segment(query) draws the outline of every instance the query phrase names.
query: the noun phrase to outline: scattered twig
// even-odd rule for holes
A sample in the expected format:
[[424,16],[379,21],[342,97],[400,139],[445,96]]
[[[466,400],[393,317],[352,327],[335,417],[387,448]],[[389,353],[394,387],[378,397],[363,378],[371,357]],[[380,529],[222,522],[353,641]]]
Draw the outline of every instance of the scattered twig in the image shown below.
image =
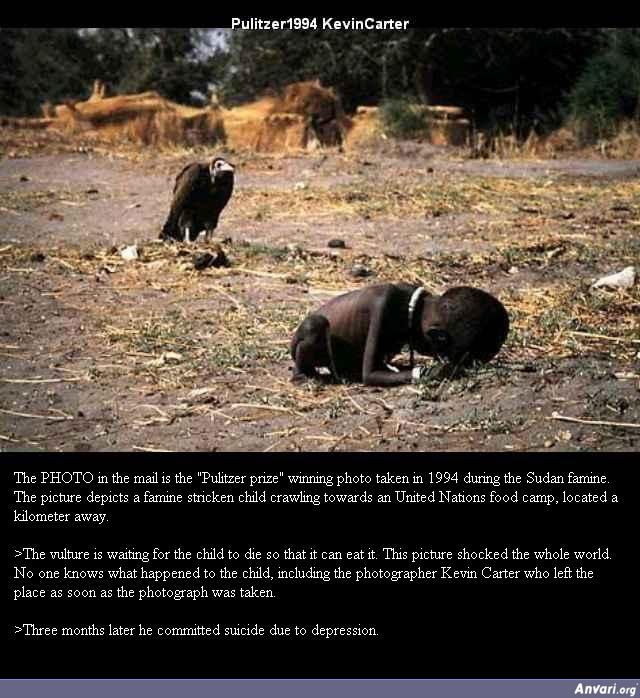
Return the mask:
[[214,291],[225,297],[229,300],[235,305],[237,309],[242,310],[246,309],[242,303],[241,303],[233,296],[218,286],[213,284],[207,284],[204,288]]
[[150,452],[177,452],[170,449],[163,448],[143,447],[134,445],[132,448],[133,451]]
[[0,413],[8,414],[14,416],[25,418],[40,419],[52,421],[64,421],[69,420],[74,418],[66,414],[63,416],[39,415],[36,414],[26,413],[3,409],[0,409]]
[[14,384],[35,384],[50,383],[73,382],[78,382],[84,380],[83,378],[67,378],[69,379],[61,378],[58,379],[55,378],[51,379],[0,379],[0,382]]
[[74,418],[73,416],[68,414],[63,411],[56,408],[50,408],[50,412],[55,412],[59,414],[63,417],[68,420],[73,420]]
[[618,422],[595,420],[587,420],[576,418],[574,418],[559,414],[558,412],[553,412],[550,419],[595,426],[606,426],[626,428],[633,428],[640,429],[640,423],[632,423]]
[[328,449],[329,453],[335,451],[338,446],[345,441],[353,438],[353,429],[352,431],[345,433],[334,441],[334,442]]
[[[394,408],[381,398],[377,397],[376,398],[372,398],[372,400],[371,401],[378,404],[389,414],[393,413],[394,409]],[[418,392],[419,394],[419,391],[415,391]]]
[[235,403],[229,406],[232,409],[239,409],[243,408],[248,409],[260,409],[283,412],[293,414],[300,417],[304,416],[303,414],[290,408],[272,405],[263,404],[247,403]]
[[29,445],[40,446],[41,444],[37,442],[26,439],[19,439],[13,438],[0,434],[0,440],[8,442],[17,443],[25,443]]
[[360,405],[349,393],[347,389],[343,387],[342,392],[347,399],[349,399],[356,407],[359,411],[365,414],[370,415],[376,414],[375,413],[367,410]]
[[72,271],[77,271],[77,268],[70,264],[64,260],[59,258],[60,257],[51,257],[50,259],[59,263],[64,267]]
[[569,334],[581,336],[591,338],[607,340],[607,341],[626,342],[631,343],[640,344],[640,340],[628,338],[613,337],[599,334],[577,331],[569,331]]

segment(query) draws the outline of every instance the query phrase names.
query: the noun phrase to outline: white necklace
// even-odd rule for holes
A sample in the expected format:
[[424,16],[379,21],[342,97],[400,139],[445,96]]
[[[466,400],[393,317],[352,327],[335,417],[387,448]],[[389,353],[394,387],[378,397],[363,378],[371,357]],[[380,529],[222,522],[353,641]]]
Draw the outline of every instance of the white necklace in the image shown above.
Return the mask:
[[409,345],[410,351],[410,363],[412,370],[414,366],[414,351],[412,338],[413,330],[413,323],[415,311],[418,301],[425,292],[424,287],[418,287],[413,293],[409,301],[408,314]]

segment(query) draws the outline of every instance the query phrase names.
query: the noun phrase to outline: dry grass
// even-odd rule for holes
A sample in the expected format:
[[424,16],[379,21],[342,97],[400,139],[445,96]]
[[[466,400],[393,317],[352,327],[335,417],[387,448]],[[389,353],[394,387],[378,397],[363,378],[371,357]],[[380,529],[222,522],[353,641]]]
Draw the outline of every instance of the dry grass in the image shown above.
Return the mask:
[[513,129],[500,131],[489,137],[482,132],[475,133],[471,140],[470,155],[475,158],[512,159],[537,159],[548,158],[553,159],[568,155],[617,159],[633,159],[640,158],[640,125],[637,121],[629,120],[621,123],[612,137],[596,139],[586,142],[582,135],[583,127],[577,122],[569,121],[560,128],[545,136],[538,135],[532,130],[525,139],[518,138]]
[[598,146],[603,151],[607,157],[625,159],[635,159],[640,158],[640,121],[628,121],[622,123],[614,137]]
[[163,147],[181,145],[212,144],[225,140],[225,134],[220,110],[214,108],[198,109],[177,104],[163,98],[158,93],[150,92],[134,95],[122,95],[118,97],[90,99],[85,102],[70,103],[56,106],[43,105],[43,112],[50,116],[44,119],[4,119],[1,125],[14,129],[45,130],[52,133],[42,134],[43,141],[66,139],[77,142],[80,137],[92,145],[99,144],[130,143],[134,145]]
[[310,187],[301,192],[245,190],[237,192],[237,198],[248,218],[257,215],[263,218],[275,219],[297,218],[312,210],[315,217],[332,216],[363,218],[414,216],[436,217],[448,214],[471,213],[495,215],[500,214],[528,214],[520,217],[526,226],[528,216],[536,216],[534,223],[537,227],[555,216],[568,216],[587,205],[596,207],[613,196],[620,204],[632,206],[640,193],[640,182],[590,182],[558,177],[545,181],[530,179],[515,179],[453,175],[444,173],[430,179],[428,183],[400,181],[394,176],[376,183],[361,182],[352,187]]
[[[133,368],[163,386],[197,387],[203,376],[231,370],[245,371],[267,363],[287,361],[288,340],[301,318],[318,303],[318,299],[363,285],[349,276],[354,255],[334,256],[240,243],[227,248],[234,265],[230,268],[199,273],[192,270],[191,255],[183,255],[181,248],[152,243],[142,249],[140,263],[124,263],[114,251],[100,250],[90,253],[61,249],[49,252],[46,273],[62,280],[75,273],[86,279],[108,271],[110,287],[134,298],[153,289],[168,298],[164,310],[139,311],[127,304],[114,308],[105,321],[101,303],[86,308],[102,343],[142,357]],[[558,359],[606,354],[619,361],[632,361],[640,348],[637,320],[640,303],[640,289],[592,292],[589,288],[590,275],[578,280],[568,278],[562,271],[582,263],[605,257],[613,269],[635,260],[640,250],[633,240],[616,245],[582,245],[555,238],[524,247],[508,246],[486,254],[451,254],[413,261],[408,268],[406,259],[381,257],[366,259],[378,282],[405,279],[423,284],[434,290],[442,290],[442,276],[463,280],[478,276],[478,271],[507,268],[516,263],[520,270],[543,269],[558,274],[548,282],[534,287],[509,287],[500,294],[512,317],[512,327],[504,354],[522,361],[529,357]],[[7,245],[0,252],[0,269],[14,273],[43,273],[32,261],[35,249]],[[65,289],[73,290],[73,283],[61,287],[58,298],[64,300]],[[267,294],[282,300],[263,302]],[[194,307],[201,318],[194,324]]]
[[[333,90],[322,87],[319,82],[302,82],[289,85],[278,95],[266,96],[252,103],[222,111],[228,143],[230,147],[250,150],[254,152],[286,152],[308,149],[320,145],[338,145],[340,141],[339,131],[347,124],[340,103]],[[311,116],[323,122],[331,123],[332,127],[316,132],[311,128]]]
[[[321,87],[319,83],[303,82],[287,86],[281,95],[267,96],[251,104],[228,110],[210,107],[201,109],[181,105],[163,98],[156,92],[105,97],[98,91],[87,101],[57,105],[43,105],[43,112],[54,118],[36,119],[4,119],[0,125],[13,128],[46,129],[58,130],[69,137],[80,136],[91,140],[113,144],[127,142],[138,145],[159,147],[188,146],[226,142],[231,148],[245,148],[259,152],[280,152],[292,150],[303,150],[315,144],[318,138],[326,145],[336,145],[339,141],[340,122],[345,120],[339,101],[332,90]],[[310,126],[311,114],[323,121],[336,121],[335,133],[315,133]]]
[[[356,386],[320,384],[293,385],[272,367],[289,364],[288,341],[299,320],[325,297],[362,285],[347,274],[352,260],[241,244],[229,248],[233,268],[196,273],[181,248],[152,244],[142,250],[141,262],[126,264],[110,250],[96,250],[92,253],[62,249],[50,251],[44,266],[32,263],[33,248],[6,246],[0,249],[0,271],[34,280],[39,276],[49,279],[60,309],[77,307],[79,286],[108,270],[108,289],[119,298],[104,317],[105,297],[84,295],[82,322],[97,349],[85,374],[71,373],[72,377],[100,386],[124,385],[135,394],[128,420],[136,430],[173,424],[185,419],[206,418],[231,431],[261,425],[266,448],[375,448],[401,431],[426,435],[479,435],[511,438],[527,429],[527,412],[508,415],[496,407],[476,403],[479,396],[508,391],[518,373],[530,364],[549,371],[564,361],[578,360],[584,371],[591,359],[596,376],[603,361],[632,364],[640,349],[637,328],[640,288],[624,292],[590,291],[584,283],[557,277],[535,287],[510,287],[500,294],[512,317],[511,334],[496,362],[466,370],[452,379],[435,368],[415,390],[415,410],[436,404],[470,403],[473,408],[419,424],[397,412],[397,396],[369,394]],[[465,275],[506,261],[503,251],[485,256],[449,255],[442,259],[413,261],[379,258],[369,260],[381,282],[407,278],[434,288],[444,269]],[[549,257],[555,241],[543,246],[508,250],[523,267],[545,264],[559,269],[571,259],[578,260],[580,249]],[[618,404],[593,396],[586,417],[607,417]],[[159,391],[172,397],[161,404],[148,404],[141,396]],[[610,263],[617,263],[638,252],[636,248],[614,250]],[[62,423],[63,414],[32,410],[37,413]],[[352,425],[335,434],[340,423]],[[157,441],[140,447],[162,447]],[[152,290],[154,301],[143,301]]]
[[[626,291],[589,290],[595,277],[639,262],[640,183],[635,179],[572,177],[491,178],[438,172],[399,180],[378,175],[335,186],[311,184],[301,191],[288,184],[238,188],[226,219],[236,239],[224,246],[233,266],[196,273],[191,262],[194,249],[151,242],[141,245],[139,262],[124,263],[115,249],[61,246],[41,250],[32,245],[0,244],[0,280],[7,289],[0,310],[12,312],[10,328],[23,321],[29,323],[0,345],[0,354],[16,367],[22,357],[41,368],[22,367],[7,380],[59,381],[88,393],[92,402],[113,402],[118,442],[99,442],[101,447],[186,448],[188,430],[200,426],[203,444],[256,449],[363,449],[420,447],[543,448],[545,443],[573,445],[582,433],[581,448],[615,447],[628,436],[610,423],[638,422],[632,397],[638,378],[640,286]],[[420,283],[437,292],[451,286],[471,283],[497,293],[512,317],[511,333],[497,360],[450,377],[434,369],[421,386],[385,391],[313,381],[301,386],[288,382],[288,340],[303,317],[331,296],[373,282],[402,280]],[[382,221],[401,230],[408,220],[453,219],[445,234],[459,236],[458,215],[469,216],[483,245],[430,254],[363,255],[356,247],[338,252],[242,241],[241,235],[259,217],[274,227],[292,220]],[[111,438],[100,415],[87,427],[71,410],[47,399],[49,384],[4,383],[2,391],[13,390],[7,409],[30,417],[7,415],[19,426],[0,430],[9,444],[66,448],[82,429],[92,428],[89,441]],[[84,204],[92,195],[83,190],[36,191],[17,187],[0,192],[0,208],[17,213],[33,211],[52,203]],[[279,161],[259,156],[248,163],[255,178]],[[601,426],[568,422],[560,425],[550,416],[554,410],[577,420],[608,422]],[[375,275],[363,281],[349,274],[355,262],[365,263]],[[604,377],[616,374],[624,390],[603,389]],[[538,407],[522,409],[523,388]],[[57,341],[60,345],[55,361],[45,354]],[[26,400],[39,389],[42,402]],[[176,428],[166,436],[152,430]]]

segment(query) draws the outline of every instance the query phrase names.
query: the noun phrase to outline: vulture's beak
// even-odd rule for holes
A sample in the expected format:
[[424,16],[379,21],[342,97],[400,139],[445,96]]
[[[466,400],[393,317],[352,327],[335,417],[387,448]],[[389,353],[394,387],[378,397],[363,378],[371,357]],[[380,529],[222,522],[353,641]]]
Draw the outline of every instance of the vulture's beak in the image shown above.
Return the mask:
[[235,168],[231,163],[225,162],[223,163],[222,163],[218,169],[218,171],[223,172],[235,172]]

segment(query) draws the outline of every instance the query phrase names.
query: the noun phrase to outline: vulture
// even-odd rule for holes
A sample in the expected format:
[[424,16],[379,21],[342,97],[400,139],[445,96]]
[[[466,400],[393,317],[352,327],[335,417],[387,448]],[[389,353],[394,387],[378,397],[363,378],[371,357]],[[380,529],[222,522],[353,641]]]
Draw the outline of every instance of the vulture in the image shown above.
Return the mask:
[[223,158],[215,157],[208,163],[193,163],[186,166],[176,177],[170,212],[160,235],[162,240],[173,239],[186,242],[195,241],[203,230],[207,239],[217,225],[219,216],[231,197],[234,185],[234,166]]

